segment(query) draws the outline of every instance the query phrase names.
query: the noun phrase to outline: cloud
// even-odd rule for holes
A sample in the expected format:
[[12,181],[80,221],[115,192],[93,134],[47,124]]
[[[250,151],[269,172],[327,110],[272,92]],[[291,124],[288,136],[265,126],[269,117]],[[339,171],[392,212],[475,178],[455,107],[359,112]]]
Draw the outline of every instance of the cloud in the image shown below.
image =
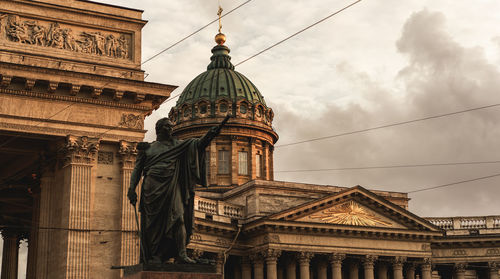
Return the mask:
[[[400,38],[396,43],[397,49],[407,60],[407,64],[402,68],[389,86],[379,83],[366,73],[357,71],[355,67],[347,63],[338,65],[330,74],[343,82],[353,84],[357,90],[357,97],[340,104],[336,103],[323,104],[324,112],[317,116],[312,117],[289,108],[283,103],[273,104],[276,114],[275,125],[284,143],[346,132],[491,104],[500,102],[496,91],[500,86],[500,73],[498,68],[487,60],[481,47],[464,47],[454,40],[447,31],[445,14],[424,9],[411,15],[404,25]],[[497,107],[444,118],[288,147],[276,147],[275,170],[330,168],[444,162],[499,160],[494,154],[500,154],[500,149],[498,145],[500,116]],[[449,183],[499,173],[497,165],[455,166],[426,168],[290,173],[276,173],[276,179],[350,186],[359,184],[369,188],[407,192],[424,187]],[[411,210],[423,216],[448,215],[495,214],[500,208],[493,198],[500,194],[498,187],[499,177],[432,191],[412,194]]]

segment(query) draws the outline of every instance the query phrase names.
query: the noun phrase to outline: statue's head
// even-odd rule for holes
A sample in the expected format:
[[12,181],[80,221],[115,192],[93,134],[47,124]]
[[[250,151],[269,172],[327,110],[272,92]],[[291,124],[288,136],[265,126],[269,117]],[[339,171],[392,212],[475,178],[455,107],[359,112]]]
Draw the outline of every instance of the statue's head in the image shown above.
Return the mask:
[[166,117],[159,119],[156,123],[155,128],[157,136],[165,136],[170,137],[172,132],[173,123]]

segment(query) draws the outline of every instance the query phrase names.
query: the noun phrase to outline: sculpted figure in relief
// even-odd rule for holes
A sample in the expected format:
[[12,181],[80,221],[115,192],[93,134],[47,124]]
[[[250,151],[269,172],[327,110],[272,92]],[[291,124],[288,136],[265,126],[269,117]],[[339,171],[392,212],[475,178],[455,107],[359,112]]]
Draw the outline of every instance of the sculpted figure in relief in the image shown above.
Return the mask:
[[117,53],[119,58],[128,58],[129,54],[128,56],[129,45],[128,41],[125,37],[124,35],[121,35],[118,40],[119,44],[118,46]]
[[34,24],[34,25],[32,28],[31,40],[33,45],[34,44],[44,46],[46,45],[46,41],[45,40],[47,31],[45,27],[37,24]]
[[106,39],[106,52],[107,56],[114,57],[118,56],[117,55],[117,41],[113,34],[109,35],[108,35]]
[[64,49],[68,49],[74,51],[78,51],[78,48],[75,40],[73,36],[72,31],[71,29],[63,29],[62,31],[63,43],[63,47]]
[[8,18],[8,22],[6,32],[7,30],[7,36],[11,38],[12,40],[23,43],[28,43],[32,42],[30,40],[27,26],[22,22],[20,20],[19,16],[15,15],[9,15]]

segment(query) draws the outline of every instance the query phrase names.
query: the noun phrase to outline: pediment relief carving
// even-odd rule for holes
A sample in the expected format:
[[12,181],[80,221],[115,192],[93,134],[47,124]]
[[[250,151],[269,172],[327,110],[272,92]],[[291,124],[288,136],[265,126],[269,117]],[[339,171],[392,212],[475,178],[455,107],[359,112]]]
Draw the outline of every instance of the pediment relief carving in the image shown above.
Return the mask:
[[347,225],[366,226],[373,226],[392,227],[392,223],[384,220],[380,217],[372,213],[365,207],[356,202],[351,200],[347,202],[337,205],[314,214],[310,215],[309,218],[324,221],[322,222],[330,223]]
[[14,14],[0,14],[0,41],[5,41],[22,44],[62,50],[70,52],[75,52],[99,56],[132,60],[132,55],[131,34],[126,34],[99,30],[68,25],[57,22],[38,20],[28,18],[24,18]]
[[301,218],[296,219],[296,221],[314,222],[344,225],[377,227],[398,228],[403,227],[386,217],[377,213],[365,206],[353,200],[348,201],[334,205],[330,207],[310,214]]

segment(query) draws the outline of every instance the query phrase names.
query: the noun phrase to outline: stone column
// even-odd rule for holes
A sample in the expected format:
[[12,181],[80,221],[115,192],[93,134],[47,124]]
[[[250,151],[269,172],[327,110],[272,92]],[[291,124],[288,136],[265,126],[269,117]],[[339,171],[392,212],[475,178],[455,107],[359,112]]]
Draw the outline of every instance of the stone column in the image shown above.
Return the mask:
[[267,279],[277,279],[277,261],[280,255],[281,255],[281,251],[280,250],[272,249],[268,249],[263,252],[263,254],[266,263]]
[[499,275],[498,273],[499,269],[499,265],[500,265],[498,262],[490,262],[488,263],[489,269],[489,279],[499,279]]
[[319,261],[317,267],[317,278],[320,279],[327,279],[327,263],[324,261]]
[[454,267],[455,275],[455,279],[465,279],[466,263],[456,263]]
[[406,257],[402,257],[398,256],[393,259],[393,278],[396,279],[403,279],[403,265],[406,260]]
[[3,229],[2,234],[4,243],[3,244],[2,264],[1,275],[1,279],[18,279],[18,266],[19,244],[19,235],[17,231],[7,230],[9,229]]
[[28,253],[26,269],[26,279],[36,279],[36,259],[38,247],[38,234],[39,228],[38,228],[40,213],[39,214],[40,204],[40,193],[39,182],[38,178],[34,177],[34,181],[36,185],[32,188],[33,198],[33,206],[31,227],[28,239]]
[[329,256],[329,259],[331,267],[332,275],[332,279],[342,279],[342,262],[345,258],[345,254],[334,253]]
[[251,264],[251,262],[249,258],[247,257],[242,257],[241,263],[241,267],[242,279],[252,279]]
[[217,253],[215,258],[216,268],[216,273],[218,274],[222,274],[224,270],[224,266],[225,262],[224,255],[223,253]]
[[67,245],[65,250],[66,260],[65,270],[63,277],[68,278],[88,278],[89,274],[90,248],[90,220],[91,188],[94,183],[93,179],[92,170],[97,162],[97,153],[99,146],[99,139],[92,139],[85,136],[79,137],[69,135],[66,140],[66,144],[61,151],[63,155],[64,188],[66,195],[65,205],[62,209],[63,225],[68,228],[67,236]]
[[280,265],[276,268],[278,268],[277,271],[277,279],[284,279],[284,271],[282,266]]
[[286,264],[286,279],[296,279],[296,260],[295,256],[289,256],[287,259]]
[[264,262],[261,254],[254,254],[249,258],[251,258],[253,265],[254,275],[254,279],[264,279]]
[[310,261],[313,256],[313,253],[307,252],[300,252],[298,256],[299,265],[300,271],[300,279],[309,279],[310,277]]
[[425,257],[424,262],[421,266],[421,271],[422,275],[421,279],[432,279],[432,266],[430,258],[426,258]]
[[50,198],[54,180],[54,175],[53,168],[56,167],[52,165],[46,167],[42,173],[40,179],[40,196],[39,209],[38,234],[38,238],[36,259],[36,279],[47,279],[49,263],[48,261],[50,257],[49,252],[49,247],[52,231],[48,229],[50,226],[50,215],[52,202]]
[[411,262],[408,266],[406,274],[406,279],[415,279],[415,265],[412,263]]
[[378,279],[388,279],[388,271],[387,264],[384,262],[382,262],[378,264],[377,272],[378,276]]
[[[119,144],[118,156],[120,165],[122,196],[121,194],[122,199],[121,234],[121,252],[120,265],[125,266],[137,264],[139,263],[140,253],[140,241],[137,232],[138,230],[133,206],[131,205],[127,196],[131,174],[133,170],[137,153],[136,144],[121,140]],[[135,191],[140,195],[140,187]]]
[[366,255],[364,259],[363,257],[364,278],[367,279],[374,279],[374,263],[377,258],[377,256],[370,255]]
[[359,264],[355,262],[351,262],[349,265],[349,279],[359,279]]

